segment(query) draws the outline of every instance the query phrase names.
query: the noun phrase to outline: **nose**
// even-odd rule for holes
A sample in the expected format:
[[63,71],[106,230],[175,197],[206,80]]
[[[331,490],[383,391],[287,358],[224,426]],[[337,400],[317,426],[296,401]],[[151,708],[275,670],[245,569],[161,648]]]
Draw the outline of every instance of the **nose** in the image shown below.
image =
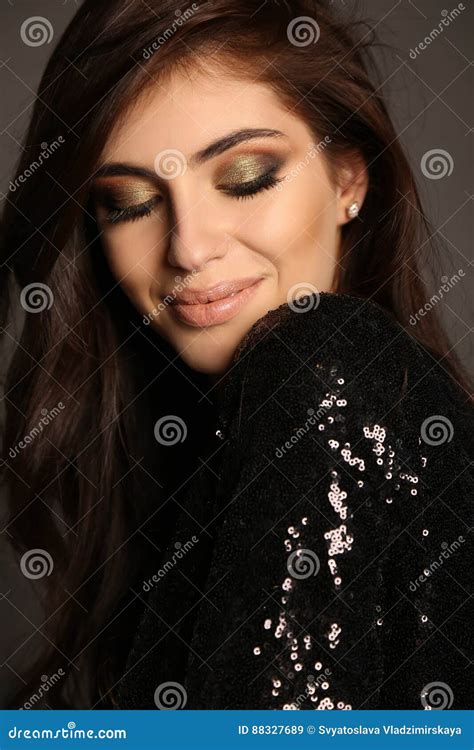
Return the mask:
[[202,270],[211,262],[223,257],[226,253],[228,245],[228,234],[224,229],[222,212],[205,196],[189,192],[185,193],[182,184],[178,192],[176,184],[172,202],[172,226],[168,254],[168,258],[170,265],[189,272]]

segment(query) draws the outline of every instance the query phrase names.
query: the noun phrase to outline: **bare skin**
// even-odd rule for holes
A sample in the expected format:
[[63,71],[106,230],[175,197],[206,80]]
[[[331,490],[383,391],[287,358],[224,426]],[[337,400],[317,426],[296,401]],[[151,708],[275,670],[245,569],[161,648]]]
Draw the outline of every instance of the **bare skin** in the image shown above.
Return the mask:
[[[356,200],[362,206],[368,180],[358,161],[346,165],[336,184],[332,181],[321,146],[304,121],[282,105],[273,91],[263,84],[224,77],[210,68],[191,77],[177,74],[144,95],[111,134],[102,156],[102,164],[124,164],[149,171],[149,175],[100,175],[95,182],[97,190],[96,211],[104,248],[110,269],[135,307],[161,334],[192,369],[209,374],[214,380],[227,371],[237,346],[251,326],[269,310],[312,291],[331,291],[338,256],[341,226],[350,220],[346,209]],[[246,277],[261,279],[236,314],[228,320],[207,325],[191,325],[179,318],[168,300],[178,292],[208,289],[219,283]],[[198,163],[192,156],[233,132],[254,130],[275,131],[244,140]],[[115,219],[126,206],[141,206],[148,200],[152,204],[148,213],[132,220],[107,221],[112,204]],[[261,187],[255,194],[237,197],[244,184]]]

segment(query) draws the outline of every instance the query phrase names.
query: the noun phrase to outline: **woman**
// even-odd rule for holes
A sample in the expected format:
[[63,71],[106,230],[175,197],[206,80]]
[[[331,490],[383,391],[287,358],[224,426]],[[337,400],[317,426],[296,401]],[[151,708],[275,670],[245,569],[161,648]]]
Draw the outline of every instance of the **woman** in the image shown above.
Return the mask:
[[[25,570],[33,552],[49,562],[48,574],[33,584],[45,588],[44,642],[38,660],[11,701],[12,708],[24,705],[44,674],[65,672],[43,699],[49,707],[184,708],[431,708],[442,695],[456,709],[467,703],[466,525],[473,480],[468,468],[473,415],[466,378],[433,312],[423,314],[428,294],[420,275],[421,257],[431,245],[414,180],[376,84],[370,81],[369,37],[335,15],[330,2],[197,2],[182,13],[177,2],[126,3],[85,1],[60,41],[43,76],[25,150],[4,212],[3,269],[14,272],[10,300],[20,300],[26,319],[8,375],[5,445],[10,450],[61,402],[61,411],[24,450],[5,451],[4,477],[9,489],[11,516],[8,528]],[[20,181],[38,144],[58,143],[46,166]],[[441,570],[418,579],[446,548],[451,551]]]

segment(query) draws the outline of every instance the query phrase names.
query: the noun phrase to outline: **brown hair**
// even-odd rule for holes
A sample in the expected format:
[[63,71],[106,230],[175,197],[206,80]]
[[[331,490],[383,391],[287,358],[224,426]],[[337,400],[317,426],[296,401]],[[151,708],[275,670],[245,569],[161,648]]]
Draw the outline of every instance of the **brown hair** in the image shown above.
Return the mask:
[[[419,269],[433,250],[430,227],[422,211],[414,177],[373,77],[373,35],[353,19],[339,18],[327,0],[295,0],[264,4],[257,0],[195,2],[182,14],[179,0],[150,0],[145,4],[119,0],[86,0],[61,38],[43,75],[25,145],[5,208],[2,223],[0,292],[4,301],[2,317],[7,339],[14,338],[8,315],[27,285],[47,284],[55,303],[27,316],[8,372],[3,476],[9,490],[11,542],[19,553],[47,544],[57,575],[44,578],[45,646],[10,706],[19,707],[39,685],[42,673],[52,674],[68,663],[71,678],[48,690],[49,706],[113,705],[113,688],[120,676],[119,643],[127,627],[119,614],[133,610],[130,589],[148,563],[136,533],[155,515],[157,501],[143,479],[128,468],[146,446],[137,424],[138,405],[160,395],[160,389],[141,391],[140,364],[165,346],[150,326],[145,330],[107,268],[89,201],[91,183],[109,132],[142,92],[176,67],[196,66],[210,58],[226,72],[253,78],[272,87],[283,102],[308,123],[319,141],[330,136],[323,156],[333,166],[357,150],[368,166],[369,186],[360,219],[344,226],[335,289],[376,301],[408,329],[409,316],[429,299]],[[410,331],[463,388],[468,388],[467,380],[433,311]],[[48,423],[47,439],[37,440],[12,460],[7,452],[61,401],[67,404],[66,414]],[[289,23],[305,15],[315,20],[319,37],[316,44],[293,45],[288,38]],[[21,181],[42,145],[57,142],[62,135],[61,145],[50,155],[46,164]],[[5,303],[9,289],[11,306]]]

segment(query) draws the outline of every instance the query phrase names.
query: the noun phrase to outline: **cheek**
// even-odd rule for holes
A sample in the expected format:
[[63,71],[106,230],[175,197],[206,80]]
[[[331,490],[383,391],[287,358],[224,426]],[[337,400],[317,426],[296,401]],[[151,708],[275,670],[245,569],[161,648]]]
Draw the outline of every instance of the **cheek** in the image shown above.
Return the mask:
[[138,223],[127,226],[115,227],[103,240],[103,250],[112,273],[128,295],[139,295],[148,294],[150,289],[155,285],[160,274],[160,249],[159,240],[156,235],[143,225],[140,227]]
[[335,261],[338,242],[337,207],[336,195],[332,187],[318,170],[312,170],[308,168],[296,177],[280,183],[281,189],[277,187],[270,191],[267,198],[258,211],[249,211],[249,215],[242,219],[243,236],[240,236],[246,245],[265,255],[274,266],[287,273],[293,268],[296,274],[300,273],[304,275],[305,267],[314,267],[315,259],[319,259],[320,267]]

